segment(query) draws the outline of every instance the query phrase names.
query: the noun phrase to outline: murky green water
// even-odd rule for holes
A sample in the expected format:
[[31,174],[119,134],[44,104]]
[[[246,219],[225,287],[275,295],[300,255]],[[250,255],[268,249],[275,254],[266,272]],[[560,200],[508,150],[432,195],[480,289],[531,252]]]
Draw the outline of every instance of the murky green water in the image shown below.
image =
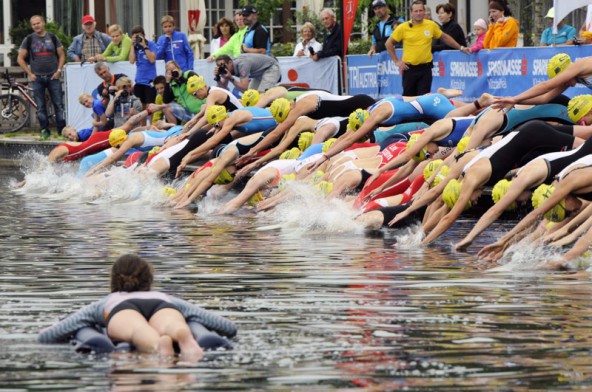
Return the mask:
[[[505,274],[484,273],[474,256],[476,246],[469,254],[451,252],[449,244],[470,228],[473,220],[466,220],[442,240],[443,246],[421,249],[413,235],[369,234],[347,228],[346,217],[329,228],[318,225],[319,211],[291,209],[298,218],[276,230],[259,230],[279,221],[276,214],[257,216],[248,213],[223,218],[164,209],[145,201],[85,203],[66,194],[52,199],[50,186],[44,194],[16,194],[7,187],[16,170],[2,169],[0,177],[0,271],[0,389],[21,390],[260,390],[318,390],[366,387],[373,390],[583,390],[592,389],[592,284],[590,278],[564,273],[513,272]],[[211,354],[198,365],[160,361],[158,357],[125,353],[102,356],[76,354],[69,345],[37,345],[35,336],[42,327],[108,293],[108,268],[119,254],[138,251],[156,266],[157,288],[199,304],[234,320],[240,328],[233,352]]]

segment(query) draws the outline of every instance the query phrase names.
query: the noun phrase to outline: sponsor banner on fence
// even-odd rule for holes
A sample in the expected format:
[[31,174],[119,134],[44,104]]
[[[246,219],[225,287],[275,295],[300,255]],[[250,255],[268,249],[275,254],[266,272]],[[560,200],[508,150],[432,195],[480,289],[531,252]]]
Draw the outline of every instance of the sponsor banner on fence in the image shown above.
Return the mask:
[[[331,58],[326,58],[315,62],[308,58],[288,57],[278,57],[282,74],[281,84],[324,89],[333,93],[338,93],[338,74],[340,63],[340,59],[336,56]],[[92,110],[82,106],[78,100],[81,93],[89,93],[97,98],[97,87],[102,81],[95,73],[93,64],[85,63],[81,67],[80,63],[70,63],[65,68],[66,97],[67,109],[67,123],[77,129],[92,127]],[[195,60],[193,69],[199,74],[204,76],[208,85],[217,85],[213,79],[215,63],[209,63],[205,60]],[[112,74],[122,73],[134,80],[136,71],[136,66],[127,62],[108,63]],[[165,63],[160,59],[157,63],[157,74],[164,75],[165,71]]]
[[[514,96],[547,79],[547,62],[553,55],[563,52],[568,53],[573,61],[589,55],[591,47],[583,46],[548,47],[483,50],[469,56],[458,51],[444,51],[434,53],[432,92],[441,87],[463,90],[462,100],[471,101],[480,96],[484,91],[497,96]],[[385,51],[370,59],[365,55],[357,55],[347,56],[349,94],[366,94],[380,98],[387,96],[400,96],[402,91],[402,83],[399,71]],[[571,97],[589,92],[586,87],[579,85],[566,91],[566,95]],[[402,55],[399,49],[398,56]]]

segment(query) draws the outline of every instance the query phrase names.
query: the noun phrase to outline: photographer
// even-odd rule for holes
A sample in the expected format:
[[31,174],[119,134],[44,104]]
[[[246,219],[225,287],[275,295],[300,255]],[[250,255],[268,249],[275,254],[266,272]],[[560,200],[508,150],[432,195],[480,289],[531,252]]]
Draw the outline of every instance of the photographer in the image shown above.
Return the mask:
[[140,99],[144,107],[154,102],[156,94],[151,82],[156,76],[156,53],[157,47],[154,42],[146,40],[143,27],[137,25],[132,28],[132,40],[133,44],[130,53],[129,60],[131,64],[136,63],[136,72],[134,90],[134,95]]
[[125,124],[130,117],[142,111],[142,103],[133,93],[132,84],[130,79],[126,77],[119,78],[116,83],[117,91],[108,104],[106,111],[106,115],[109,117],[113,116],[114,124],[114,128],[118,128]]
[[264,93],[268,89],[277,85],[281,78],[280,67],[278,61],[274,58],[266,55],[256,54],[243,54],[232,60],[229,56],[225,55],[220,56],[216,59],[217,67],[214,68],[215,79],[221,87],[228,89],[228,82],[231,81],[238,90],[243,92],[249,89],[254,89]]
[[112,74],[108,66],[105,62],[99,62],[94,65],[95,73],[104,81],[97,86],[97,97],[110,99],[110,95],[114,95],[118,90],[115,84],[120,77],[128,77],[124,74]]
[[185,123],[192,119],[195,114],[199,113],[202,105],[206,99],[199,99],[191,95],[187,90],[187,80],[192,76],[197,74],[193,71],[188,71],[182,72],[181,68],[177,62],[171,60],[166,63],[166,84],[163,96],[163,102],[169,105],[162,110],[166,117],[172,119],[173,116],[181,122]]

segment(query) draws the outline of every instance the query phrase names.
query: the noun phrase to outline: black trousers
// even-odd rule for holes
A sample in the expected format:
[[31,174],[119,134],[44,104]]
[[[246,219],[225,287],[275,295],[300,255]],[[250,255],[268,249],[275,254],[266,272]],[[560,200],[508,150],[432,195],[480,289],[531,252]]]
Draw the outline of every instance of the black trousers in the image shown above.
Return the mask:
[[404,71],[402,75],[403,92],[403,96],[419,96],[431,92],[432,76],[432,62],[424,63],[425,64],[413,65],[407,64],[409,69]]

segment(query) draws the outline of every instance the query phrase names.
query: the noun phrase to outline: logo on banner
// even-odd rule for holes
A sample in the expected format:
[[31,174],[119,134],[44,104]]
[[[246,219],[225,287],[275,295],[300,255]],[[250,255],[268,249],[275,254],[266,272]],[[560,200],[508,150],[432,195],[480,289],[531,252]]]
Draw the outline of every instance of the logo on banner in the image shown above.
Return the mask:
[[440,57],[439,55],[438,64],[439,76],[445,76],[445,66],[444,62],[441,55]]
[[500,76],[521,76],[524,68],[523,64],[527,59],[519,60],[521,59],[512,59],[510,60],[496,60],[488,61],[488,69],[487,76],[491,77]]

